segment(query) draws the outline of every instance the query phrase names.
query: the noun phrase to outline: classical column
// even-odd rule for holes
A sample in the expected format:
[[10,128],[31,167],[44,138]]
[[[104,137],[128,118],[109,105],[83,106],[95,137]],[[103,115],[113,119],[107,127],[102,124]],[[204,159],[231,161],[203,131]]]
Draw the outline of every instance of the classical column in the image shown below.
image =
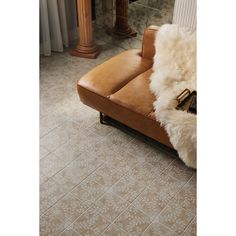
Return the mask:
[[137,36],[137,32],[136,32],[129,26],[128,21],[128,8],[129,0],[116,0],[116,18],[115,25],[113,29],[108,30],[108,33],[117,38],[121,39],[126,38],[135,37]]
[[77,0],[78,15],[79,27],[79,42],[77,46],[73,49],[71,50],[71,54],[74,56],[89,58],[93,59],[97,57],[100,51],[98,46],[94,44],[93,37],[92,21],[91,4],[91,0]]

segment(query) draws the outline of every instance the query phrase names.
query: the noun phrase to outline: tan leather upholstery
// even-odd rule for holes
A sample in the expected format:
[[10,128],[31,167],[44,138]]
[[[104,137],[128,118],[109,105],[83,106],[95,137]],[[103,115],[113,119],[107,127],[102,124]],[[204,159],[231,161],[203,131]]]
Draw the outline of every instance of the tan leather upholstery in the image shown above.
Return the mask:
[[155,53],[154,44],[155,37],[158,27],[152,26],[145,31],[143,41],[142,51],[135,49],[124,52],[114,57],[93,69],[79,80],[77,86],[81,101],[86,104],[120,122],[172,148],[173,148],[170,142],[167,134],[165,130],[155,119],[153,107],[153,103],[155,99],[149,88],[150,78],[152,70],[153,57]]
[[160,124],[153,119],[135,112],[125,107],[115,103],[109,99],[80,86],[78,86],[78,90],[80,97],[81,101],[85,104],[97,110],[106,114],[112,118],[138,131],[149,137],[150,137],[171,148],[173,147],[169,140],[168,136],[166,132],[160,125]]
[[138,49],[133,49],[124,52],[98,66],[92,70],[80,79],[79,85],[102,96],[107,96],[117,91],[138,75],[152,67],[152,61],[145,59],[141,57],[141,51]]
[[158,28],[159,27],[151,25],[153,26],[149,26],[144,32],[142,47],[142,57],[146,59],[153,60],[153,58],[155,54],[155,49],[154,44],[156,36],[157,30],[158,32]]
[[136,112],[146,116],[153,111],[153,102],[155,101],[155,97],[154,96],[151,92],[149,88],[149,84],[150,82],[149,78],[152,73],[152,69],[149,69],[132,80],[126,85],[118,91],[110,96],[110,99],[116,103],[121,105]]

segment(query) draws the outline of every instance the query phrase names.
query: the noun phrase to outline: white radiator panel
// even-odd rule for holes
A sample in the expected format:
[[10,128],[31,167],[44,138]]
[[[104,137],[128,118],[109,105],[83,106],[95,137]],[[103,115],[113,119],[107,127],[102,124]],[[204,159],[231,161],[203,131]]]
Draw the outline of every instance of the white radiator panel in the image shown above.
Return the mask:
[[175,0],[175,3],[173,17],[173,24],[177,24],[181,26],[186,26],[191,28],[192,29],[196,29],[196,1],[198,0]]

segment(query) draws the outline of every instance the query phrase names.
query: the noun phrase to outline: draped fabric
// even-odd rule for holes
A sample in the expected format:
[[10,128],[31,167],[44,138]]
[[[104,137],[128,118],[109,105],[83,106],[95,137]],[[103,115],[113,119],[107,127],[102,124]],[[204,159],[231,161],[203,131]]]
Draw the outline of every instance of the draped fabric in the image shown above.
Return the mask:
[[57,52],[62,52],[64,48],[69,46],[70,42],[78,38],[76,4],[76,0],[40,0],[40,53],[46,56],[50,56],[52,51]]

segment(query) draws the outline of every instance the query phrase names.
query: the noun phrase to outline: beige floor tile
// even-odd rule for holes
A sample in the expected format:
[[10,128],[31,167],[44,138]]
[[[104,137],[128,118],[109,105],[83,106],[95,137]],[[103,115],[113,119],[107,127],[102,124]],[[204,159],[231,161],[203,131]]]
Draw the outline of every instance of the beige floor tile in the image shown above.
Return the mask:
[[61,114],[57,114],[53,113],[55,114],[50,114],[46,116],[45,116],[41,119],[40,120],[40,126],[44,127],[49,131],[50,131],[59,126],[66,121],[66,117],[64,116],[59,115]]
[[146,162],[142,162],[144,163],[138,163],[128,174],[137,180],[145,185],[146,185],[150,184],[153,180],[155,178],[159,176],[160,171],[159,171],[154,167],[150,164]]
[[132,204],[132,205],[141,210],[153,219],[162,211],[167,204],[168,200],[168,197],[167,199],[161,195],[161,193],[155,191],[155,190],[148,188],[146,188],[134,201]]
[[183,234],[183,236],[196,236],[197,234],[197,232],[196,219],[195,217],[185,230]]
[[196,215],[196,184],[193,183],[193,181],[190,181],[182,188],[174,198],[175,202],[185,209]]
[[141,158],[133,156],[133,155],[127,152],[123,152],[121,153],[115,153],[114,155],[106,157],[106,162],[112,167],[117,169],[124,173],[125,173],[132,170],[135,166],[135,165],[144,161]]
[[135,235],[133,236],[141,235],[145,230],[151,223],[151,219],[149,217],[139,210],[132,206],[130,206],[127,210],[122,213],[115,221],[114,223],[128,233],[128,235]]
[[166,173],[184,182],[187,182],[196,172],[196,171],[192,169],[187,167],[184,163],[177,159],[170,164],[166,171]]
[[110,187],[118,181],[123,175],[123,173],[116,169],[110,166],[109,164],[105,163],[94,172],[91,177],[92,178],[98,183],[108,188],[109,187]]
[[163,225],[162,225],[158,223],[155,222],[151,224],[145,231],[142,235],[143,236],[174,236],[174,232],[169,229]]
[[177,193],[180,191],[183,186],[183,183],[180,181],[164,173],[160,173],[160,175],[156,178],[153,181],[149,186],[150,189],[154,192],[155,192],[158,197],[159,201],[166,203]]
[[85,130],[85,132],[81,135],[82,134],[78,134],[73,137],[73,141],[78,148],[79,148],[80,152],[84,152],[82,151],[87,150],[92,147],[96,144],[100,145],[102,141],[102,137],[95,133],[89,131],[91,130]]
[[101,236],[128,236],[128,234],[123,230],[119,228],[114,224],[111,224],[102,234]]
[[159,170],[163,171],[169,166],[171,162],[173,162],[175,158],[171,156],[161,152],[157,150],[153,150],[145,157],[145,161],[151,164]]
[[40,214],[41,214],[47,210],[50,207],[61,197],[66,193],[60,190],[57,183],[51,178],[49,180],[44,183],[43,182],[40,186]]
[[57,155],[58,157],[62,158],[68,163],[74,160],[79,156],[81,152],[80,148],[76,145],[76,141],[74,139],[70,139],[64,144],[57,148],[53,153]]
[[40,172],[42,172],[45,176],[49,178],[51,177],[61,170],[65,167],[66,163],[65,159],[59,157],[52,153],[50,153],[50,154],[40,160]]
[[195,216],[188,211],[187,211],[177,204],[173,202],[172,202],[168,204],[168,205],[155,220],[157,220],[162,224],[169,228],[173,231],[178,235],[182,234],[185,229],[194,217]]
[[105,136],[110,134],[110,133],[114,131],[114,128],[111,126],[106,125],[102,125],[99,121],[98,119],[97,121],[90,126],[89,125],[88,130],[92,132],[101,136]]
[[56,128],[56,129],[42,137],[40,141],[41,144],[50,151],[54,151],[55,150],[60,146],[64,144],[68,139],[62,135],[60,128]]
[[109,137],[111,135],[107,135],[109,136],[105,136],[102,140],[98,141],[100,142],[90,143],[87,151],[88,152],[89,152],[91,156],[96,156],[102,160],[110,160],[110,156],[111,158],[114,154],[115,156],[117,152],[120,152],[120,146],[114,144],[109,141]]
[[41,142],[40,140],[41,145],[50,151],[54,151],[55,150],[59,147],[65,143],[71,138],[75,135],[76,135],[80,132],[84,132],[85,131],[81,131],[79,125],[78,125],[75,123],[70,121],[66,121],[61,125],[50,132],[41,138]]
[[58,174],[51,178],[41,185],[40,186],[40,212],[41,214],[47,210],[47,209],[53,205],[61,198],[67,193],[75,186],[74,182],[68,179],[62,177]]
[[73,230],[75,230],[78,234],[82,236],[93,235],[95,236],[101,234],[110,223],[107,219],[93,209],[89,209],[74,222],[72,226]]
[[89,207],[85,204],[84,204],[73,195],[69,193],[70,194],[68,194],[62,198],[54,205],[47,211],[43,214],[48,215],[53,215],[57,218],[64,219],[66,219],[67,222],[72,223],[77,218],[85,212],[88,208]]
[[[95,110],[90,111],[78,110],[74,110],[75,103],[72,103],[71,105],[72,107],[73,108],[68,111],[66,111],[66,115],[67,113],[71,118],[72,116],[72,120],[78,124],[83,126],[83,129],[85,129],[89,130],[89,128],[91,125],[92,124],[98,121],[99,121],[99,112]],[[80,104],[82,104],[81,102]],[[81,113],[82,111],[82,115]]]
[[40,159],[44,158],[46,156],[51,152],[49,151],[45,148],[41,146],[40,147]]
[[106,160],[110,160],[112,156],[116,154],[116,152],[110,149],[109,148],[104,140],[91,144],[90,145],[86,150],[86,154],[87,152],[91,158],[95,158],[101,161],[101,162],[105,162]]
[[47,178],[44,174],[40,173],[40,185],[44,183],[48,180],[48,176]]
[[117,149],[115,148],[118,147],[120,152],[120,148],[126,146],[128,142],[129,143],[133,138],[133,137],[119,130],[114,128],[114,131],[106,137],[107,139],[107,143],[110,147],[111,148]]
[[44,215],[40,217],[40,236],[57,236],[69,225],[65,218],[61,217],[58,218],[53,215]]
[[74,194],[78,199],[87,204],[90,205],[96,200],[104,194],[107,189],[102,185],[98,183],[92,178],[90,176],[87,178],[77,186],[73,189],[72,194]]
[[132,155],[137,156],[143,157],[147,155],[150,151],[151,153],[152,148],[151,146],[145,143],[144,142],[137,139],[133,139],[132,141],[128,143],[126,147],[127,149]]
[[92,157],[86,152],[81,153],[78,158],[73,161],[60,172],[61,175],[73,181],[74,181],[74,183],[78,184],[84,179],[97,169],[102,163],[102,161],[101,160],[94,157]]
[[43,125],[40,125],[40,137],[43,137],[44,136],[52,130],[52,129],[47,127]]
[[123,177],[113,186],[112,187],[111,191],[112,191],[118,195],[122,198],[130,202],[132,202],[143,190],[147,186],[140,182],[128,175]]
[[59,236],[79,236],[79,234],[77,233],[72,229],[69,228],[67,229],[60,234]]
[[107,192],[97,201],[94,203],[97,208],[97,211],[104,216],[109,220],[112,221],[126,208],[131,204],[127,201],[121,198],[117,195],[112,192]]

